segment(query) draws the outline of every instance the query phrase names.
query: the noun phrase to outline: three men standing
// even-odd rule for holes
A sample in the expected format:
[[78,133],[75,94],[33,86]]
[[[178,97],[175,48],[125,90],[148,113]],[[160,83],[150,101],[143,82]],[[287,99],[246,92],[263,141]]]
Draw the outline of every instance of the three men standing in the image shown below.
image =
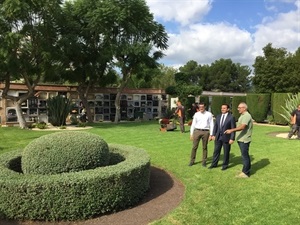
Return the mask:
[[214,125],[212,114],[205,110],[205,104],[201,103],[199,105],[199,111],[194,116],[190,131],[190,139],[193,140],[193,144],[189,166],[193,165],[195,161],[197,149],[200,141],[202,138],[202,146],[203,150],[202,161],[202,166],[206,167],[207,155],[207,145],[209,140],[215,140],[215,147],[213,161],[210,168],[213,168],[217,166],[222,145],[224,149],[224,158],[222,170],[226,170],[228,168],[229,160],[230,146],[234,141],[236,139],[240,149],[243,161],[243,165],[242,172],[236,177],[241,178],[247,178],[250,176],[251,162],[249,151],[251,140],[253,126],[252,117],[248,111],[248,106],[242,101],[238,106],[238,110],[240,114],[237,125],[235,127],[235,119],[229,112],[229,106],[225,104],[222,105],[221,110],[222,114],[218,115]]

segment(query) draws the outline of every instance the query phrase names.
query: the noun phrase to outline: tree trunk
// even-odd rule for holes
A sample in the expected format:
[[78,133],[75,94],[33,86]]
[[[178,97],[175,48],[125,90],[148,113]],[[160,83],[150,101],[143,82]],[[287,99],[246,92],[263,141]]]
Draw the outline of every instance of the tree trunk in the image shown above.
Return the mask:
[[123,76],[122,81],[119,88],[118,89],[116,97],[115,102],[116,111],[115,118],[114,122],[117,123],[119,122],[120,114],[120,101],[121,95],[129,80],[131,75],[130,70],[126,70],[126,68],[125,68],[121,71],[123,71]]
[[90,86],[90,84],[87,84],[89,85],[85,87],[84,85],[80,84],[79,83],[77,91],[80,99],[82,101],[83,105],[84,106],[86,110],[87,118],[88,122],[91,123],[94,121],[92,115],[91,111],[90,110],[90,106],[89,106],[87,98]]
[[21,106],[21,102],[19,101],[18,100],[15,104],[15,108],[19,124],[19,127],[22,129],[27,129],[27,125],[24,117],[22,111]]
[[120,103],[121,93],[123,93],[119,90],[118,90],[115,101],[115,105],[116,109],[115,118],[114,122],[117,123],[119,122],[120,118]]

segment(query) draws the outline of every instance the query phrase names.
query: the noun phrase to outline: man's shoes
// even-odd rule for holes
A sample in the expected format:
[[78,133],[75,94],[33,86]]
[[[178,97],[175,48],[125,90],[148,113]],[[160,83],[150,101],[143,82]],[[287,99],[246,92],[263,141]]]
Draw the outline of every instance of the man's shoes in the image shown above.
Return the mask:
[[221,171],[222,170],[223,171],[227,169],[229,167],[222,167]]
[[240,174],[235,177],[237,178],[249,178],[249,176],[242,172]]
[[207,168],[210,169],[216,168],[216,166],[212,166],[212,164],[210,167]]
[[194,163],[189,163],[188,166],[193,166]]

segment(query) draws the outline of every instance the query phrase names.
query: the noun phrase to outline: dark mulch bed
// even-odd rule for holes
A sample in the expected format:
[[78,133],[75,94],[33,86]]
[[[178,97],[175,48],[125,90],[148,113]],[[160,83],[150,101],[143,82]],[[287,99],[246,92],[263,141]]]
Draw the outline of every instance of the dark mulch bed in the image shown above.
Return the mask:
[[185,189],[182,183],[178,180],[172,175],[161,169],[155,167],[151,167],[150,185],[150,189],[140,203],[136,206],[132,208],[128,209],[115,213],[101,216],[96,218],[83,221],[65,222],[51,222],[29,221],[14,221],[0,220],[0,225],[145,225],[155,220],[157,220],[163,217],[179,205],[183,198]]

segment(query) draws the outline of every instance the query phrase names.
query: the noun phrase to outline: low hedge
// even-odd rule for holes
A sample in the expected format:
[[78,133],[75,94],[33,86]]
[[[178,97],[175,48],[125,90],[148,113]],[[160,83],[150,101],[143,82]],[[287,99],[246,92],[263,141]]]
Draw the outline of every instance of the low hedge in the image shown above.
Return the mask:
[[23,173],[44,174],[54,174],[66,172],[73,172],[96,168],[97,167],[109,165],[109,151],[107,143],[98,135],[86,132],[78,131],[65,131],[63,132],[53,133],[39,137],[30,142],[24,149],[22,156],[22,169]]
[[109,145],[110,159],[110,166],[103,167],[77,172],[64,173],[51,175],[29,174],[23,174],[21,170],[21,164],[22,152],[21,150],[0,154],[0,216],[2,219],[35,220],[55,221],[58,220],[80,220],[90,218],[96,215],[100,215],[105,213],[118,211],[134,205],[141,199],[149,188],[150,168],[150,156],[143,150],[129,146],[115,145]]

